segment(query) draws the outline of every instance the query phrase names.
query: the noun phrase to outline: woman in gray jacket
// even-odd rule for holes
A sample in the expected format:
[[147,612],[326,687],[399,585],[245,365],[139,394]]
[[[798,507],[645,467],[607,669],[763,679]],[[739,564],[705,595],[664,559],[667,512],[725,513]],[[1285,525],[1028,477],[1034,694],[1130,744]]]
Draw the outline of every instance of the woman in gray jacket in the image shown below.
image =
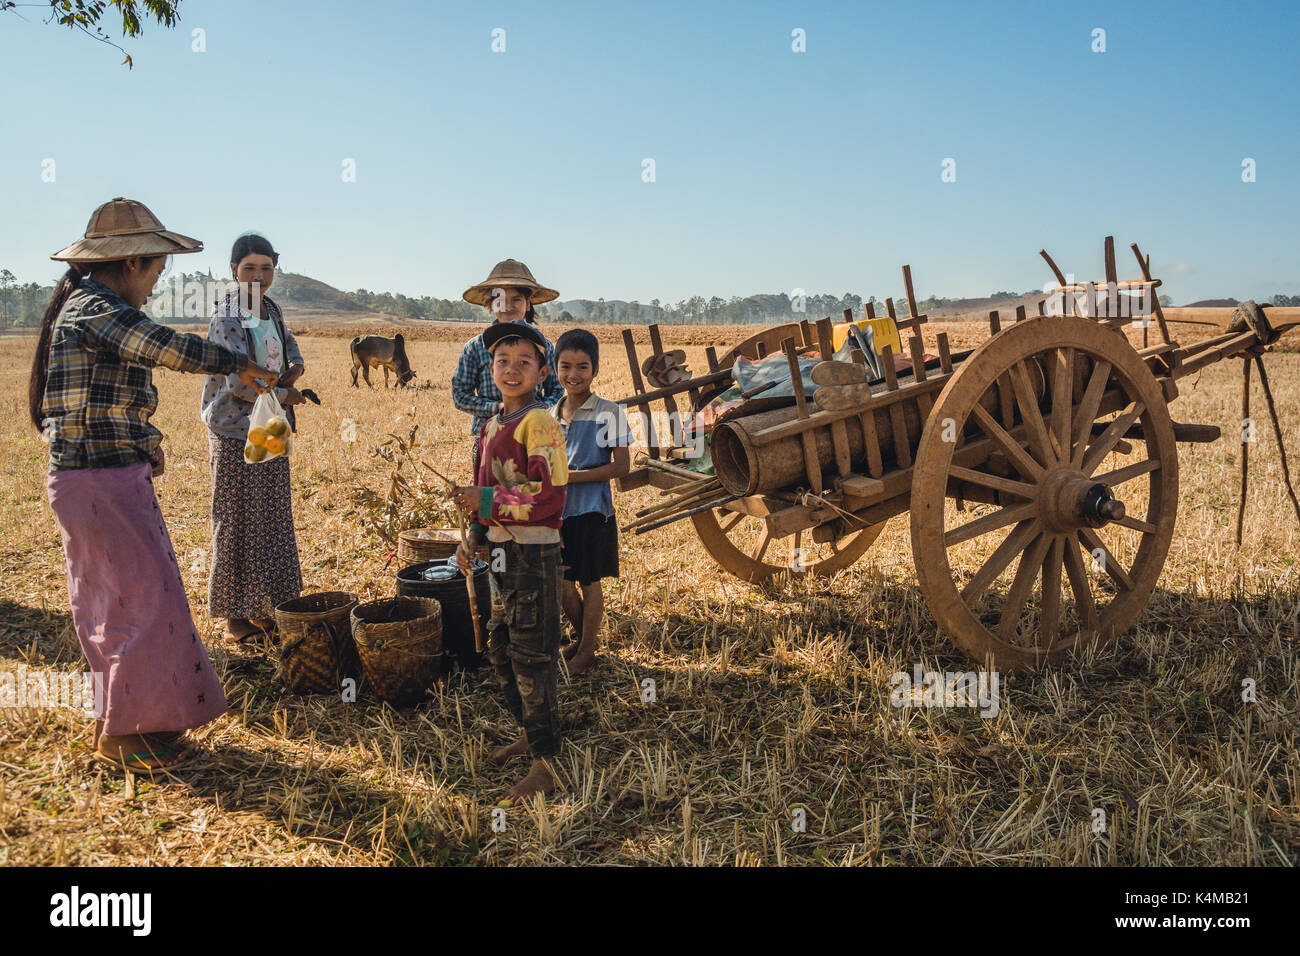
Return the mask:
[[[226,640],[235,644],[274,627],[274,607],[301,594],[302,582],[293,523],[289,457],[280,457],[253,464],[245,463],[243,452],[256,392],[233,375],[208,375],[202,397],[202,419],[208,428],[212,474],[212,540],[208,614],[227,619]],[[291,427],[296,427],[292,406],[304,402],[294,384],[306,369],[296,341],[285,323],[280,308],[264,293],[272,284],[278,256],[268,240],[258,234],[248,234],[238,237],[231,252],[231,269],[240,289],[215,304],[208,339],[281,374],[274,396],[286,408]]]

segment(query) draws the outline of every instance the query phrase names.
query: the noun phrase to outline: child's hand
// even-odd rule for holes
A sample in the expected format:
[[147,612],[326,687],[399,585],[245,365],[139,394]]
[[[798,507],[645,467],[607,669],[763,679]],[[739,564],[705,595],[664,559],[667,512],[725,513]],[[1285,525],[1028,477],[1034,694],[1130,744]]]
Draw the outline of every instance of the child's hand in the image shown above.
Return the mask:
[[451,496],[453,502],[463,511],[468,514],[476,511],[480,503],[482,486],[462,486],[452,489]]
[[473,567],[474,553],[480,544],[477,535],[471,534],[468,537],[468,544],[463,541],[457,548],[455,555],[458,568],[464,573],[469,574]]

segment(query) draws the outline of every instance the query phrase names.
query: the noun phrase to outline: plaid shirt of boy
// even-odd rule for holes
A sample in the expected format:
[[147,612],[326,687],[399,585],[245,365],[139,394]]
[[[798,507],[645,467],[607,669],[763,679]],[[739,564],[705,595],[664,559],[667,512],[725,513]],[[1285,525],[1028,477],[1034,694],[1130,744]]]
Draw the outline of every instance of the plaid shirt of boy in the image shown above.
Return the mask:
[[56,321],[49,356],[49,368],[41,415],[51,445],[50,470],[120,467],[156,460],[163,434],[148,421],[157,407],[157,392],[152,383],[151,367],[160,366],[183,372],[233,373],[242,361],[230,351],[198,335],[178,333],[128,305],[115,291],[92,279],[84,279],[68,298]]
[[[491,376],[491,359],[479,333],[465,345],[452,381],[452,396],[454,405],[458,410],[474,416],[470,429],[473,434],[478,435],[483,424],[497,412],[502,396]],[[555,357],[554,346],[548,339],[546,348],[548,373],[547,378],[535,388],[534,399],[549,409],[565,395],[555,371]]]

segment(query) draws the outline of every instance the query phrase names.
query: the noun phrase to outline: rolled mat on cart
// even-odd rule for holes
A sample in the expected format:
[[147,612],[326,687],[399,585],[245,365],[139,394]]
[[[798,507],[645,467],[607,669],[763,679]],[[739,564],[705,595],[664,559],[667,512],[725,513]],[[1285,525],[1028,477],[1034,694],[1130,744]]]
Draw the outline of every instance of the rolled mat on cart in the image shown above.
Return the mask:
[[[730,419],[719,423],[714,430],[711,442],[711,455],[716,474],[727,492],[740,497],[765,493],[805,484],[807,480],[801,434],[797,433],[761,445],[754,437],[766,429],[798,420],[798,408],[790,407]],[[865,413],[873,418],[882,461],[886,472],[896,465],[893,418],[887,406],[878,406]],[[855,472],[866,473],[867,467],[863,425],[858,414],[839,419],[845,422],[851,465]],[[902,398],[897,404],[901,414],[907,447],[915,452],[924,426],[915,398]],[[835,467],[834,441],[829,424],[811,425],[819,466],[824,475]],[[1027,363],[1031,385],[1040,402],[1045,392],[1044,375],[1035,361]],[[980,401],[1000,421],[999,399],[996,390],[989,390]],[[976,430],[968,422],[967,435]],[[1075,368],[1076,381],[1083,368]],[[820,416],[813,412],[813,422]]]
[[395,706],[406,706],[423,700],[440,673],[442,653],[441,607],[436,600],[410,597],[396,597],[355,606],[351,616],[352,634],[366,679],[378,697]]
[[280,604],[275,610],[276,626],[281,636],[278,678],[295,694],[320,693],[339,693],[343,679],[361,677],[360,666],[351,636],[350,615],[358,600],[356,595],[349,592],[323,592],[300,596]]
[[[399,596],[430,598],[437,600],[442,608],[442,640],[444,663],[448,669],[454,662],[468,670],[484,665],[484,657],[477,652],[473,625],[464,575],[456,569],[454,558],[416,563],[397,572],[397,592]],[[491,609],[491,601],[487,562],[477,561],[473,577],[481,626],[486,636]]]

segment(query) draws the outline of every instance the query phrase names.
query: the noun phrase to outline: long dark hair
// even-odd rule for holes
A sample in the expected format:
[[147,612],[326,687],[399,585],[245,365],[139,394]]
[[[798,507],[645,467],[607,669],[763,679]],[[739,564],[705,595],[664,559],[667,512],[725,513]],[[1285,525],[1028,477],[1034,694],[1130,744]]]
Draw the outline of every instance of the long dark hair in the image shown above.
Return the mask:
[[253,254],[268,256],[272,261],[274,266],[278,266],[278,260],[279,256],[268,239],[259,234],[250,232],[239,236],[235,241],[232,248],[230,262],[236,266],[246,257]]
[[[69,264],[69,268],[57,283],[44,314],[30,373],[28,396],[30,418],[37,430],[43,430],[44,423],[41,414],[48,376],[49,361],[53,332],[57,319],[72,292],[80,286],[83,278],[88,275],[120,274],[126,260],[114,260],[85,264]],[[157,256],[140,257],[143,263],[152,262]]]
[[80,286],[83,273],[76,265],[70,265],[67,271],[58,281],[45,311],[30,373],[28,398],[31,421],[38,431],[44,427],[41,412],[48,375],[49,355],[55,322],[71,292]]

